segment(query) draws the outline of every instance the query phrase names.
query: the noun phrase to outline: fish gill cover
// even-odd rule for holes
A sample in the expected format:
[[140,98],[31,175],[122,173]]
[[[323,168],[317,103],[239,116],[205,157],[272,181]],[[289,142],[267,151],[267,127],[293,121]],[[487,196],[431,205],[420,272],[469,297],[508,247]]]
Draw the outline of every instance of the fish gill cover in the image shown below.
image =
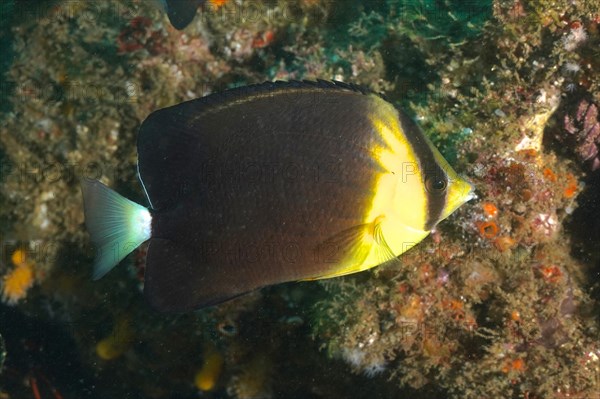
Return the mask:
[[[151,1],[11,1],[2,8],[2,60],[5,64],[0,131],[0,231],[2,241],[0,334],[6,338],[6,358],[0,378],[0,392],[11,397],[200,397],[264,398],[481,397],[590,398],[600,394],[599,301],[600,240],[597,171],[593,170],[597,141],[593,111],[600,103],[600,12],[597,1],[543,1],[438,2],[289,0],[265,1],[208,1],[184,31],[172,29],[164,12]],[[232,87],[276,79],[317,79],[342,80],[380,91],[410,113],[456,168],[476,186],[478,198],[457,211],[427,239],[393,265],[370,272],[314,283],[294,283],[268,288],[214,308],[178,316],[160,316],[149,309],[141,296],[145,248],[137,249],[122,265],[97,283],[89,278],[94,253],[84,229],[79,182],[82,177],[98,179],[140,204],[145,200],[136,176],[135,140],[140,123],[154,110]],[[68,378],[73,363],[80,366],[82,378]],[[34,333],[48,324],[56,327],[50,335]],[[6,42],[14,55],[5,58]]]

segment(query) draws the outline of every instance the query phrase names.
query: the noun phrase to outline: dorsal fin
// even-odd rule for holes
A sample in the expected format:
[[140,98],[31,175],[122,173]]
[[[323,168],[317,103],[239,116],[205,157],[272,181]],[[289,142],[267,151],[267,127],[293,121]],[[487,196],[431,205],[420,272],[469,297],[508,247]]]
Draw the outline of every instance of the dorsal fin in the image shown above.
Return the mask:
[[242,100],[259,96],[262,94],[299,90],[327,90],[348,91],[363,94],[375,94],[381,96],[383,94],[376,93],[367,88],[355,84],[342,82],[334,80],[323,80],[319,79],[314,81],[307,80],[275,81],[268,81],[261,83],[231,88],[223,91],[214,93],[153,112],[150,116],[155,113],[160,112],[174,111],[178,108],[191,108],[197,113],[195,117],[205,112],[209,112],[214,108],[219,108]]

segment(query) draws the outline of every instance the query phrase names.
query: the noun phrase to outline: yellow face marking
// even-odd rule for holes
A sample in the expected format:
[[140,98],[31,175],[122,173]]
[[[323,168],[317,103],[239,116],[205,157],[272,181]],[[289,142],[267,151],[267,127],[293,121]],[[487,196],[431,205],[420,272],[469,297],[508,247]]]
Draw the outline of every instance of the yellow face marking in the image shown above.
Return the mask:
[[[413,247],[430,233],[424,229],[428,219],[428,199],[422,172],[415,152],[406,138],[400,122],[400,115],[394,107],[377,96],[372,96],[368,113],[373,129],[380,140],[374,140],[370,153],[382,170],[374,171],[371,204],[363,218],[363,229],[353,245],[356,249],[343,260],[335,271],[328,274],[314,277],[313,279],[335,277],[365,270],[377,266],[390,257],[390,251],[393,256],[398,256]],[[470,185],[459,178],[434,146],[428,143],[433,152],[436,162],[447,172],[449,179],[449,192],[442,216],[446,216],[465,201],[465,192],[470,192]]]
[[370,151],[374,159],[377,160],[378,164],[388,172],[402,169],[402,164],[399,158],[395,153],[388,149],[380,146],[377,146]]
[[[427,198],[422,176],[416,155],[402,131],[398,111],[390,104],[374,95],[370,112],[370,119],[374,130],[385,144],[381,145],[375,145],[372,151],[373,157],[385,171],[375,176],[374,195],[370,209],[365,216],[365,224],[373,220],[379,215],[386,215],[399,224],[422,234],[424,226],[427,220]],[[396,247],[391,246],[392,250],[398,254],[402,252],[403,245],[400,241],[407,235],[403,233],[399,238],[390,240],[396,243]],[[388,233],[395,235],[392,227]],[[385,224],[390,224],[389,219]],[[385,240],[389,240],[387,234]]]
[[[373,96],[369,113],[373,129],[381,140],[371,148],[372,156],[383,170],[374,176],[373,195],[369,209],[363,217],[365,229],[357,246],[363,247],[360,258],[351,256],[340,263],[336,271],[317,278],[335,277],[368,269],[383,263],[382,257],[391,252],[393,256],[398,256],[420,242],[428,233],[424,229],[427,219],[427,198],[422,176],[416,155],[402,131],[398,112],[394,107],[378,97]],[[374,236],[376,228],[380,229],[384,242],[378,243]],[[365,249],[369,253],[364,257]]]

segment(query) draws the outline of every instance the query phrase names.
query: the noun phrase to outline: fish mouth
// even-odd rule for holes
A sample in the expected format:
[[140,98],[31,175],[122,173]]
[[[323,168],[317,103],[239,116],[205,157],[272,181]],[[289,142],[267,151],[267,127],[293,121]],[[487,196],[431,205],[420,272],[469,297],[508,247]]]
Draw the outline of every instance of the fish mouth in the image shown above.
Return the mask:
[[465,203],[473,199],[477,198],[474,185],[465,179],[460,177],[457,179],[450,180],[446,199],[446,203],[440,218],[440,221],[446,218]]
[[469,191],[465,197],[463,203],[465,203],[471,201],[471,200],[479,198],[476,192],[475,193],[476,188],[475,187],[472,183],[465,179],[463,179],[465,183],[467,183],[469,186]]

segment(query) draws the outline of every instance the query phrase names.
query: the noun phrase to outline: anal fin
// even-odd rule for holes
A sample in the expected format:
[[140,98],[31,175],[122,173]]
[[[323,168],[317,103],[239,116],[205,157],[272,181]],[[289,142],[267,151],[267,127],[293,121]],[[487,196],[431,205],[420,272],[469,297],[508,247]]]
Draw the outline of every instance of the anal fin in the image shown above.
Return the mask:
[[150,240],[147,256],[144,287],[144,293],[153,308],[162,312],[182,312],[214,305],[237,296],[244,292],[235,291],[235,287],[225,284],[223,280],[216,281],[212,268],[197,257],[192,256],[185,248],[170,240],[154,238]]

